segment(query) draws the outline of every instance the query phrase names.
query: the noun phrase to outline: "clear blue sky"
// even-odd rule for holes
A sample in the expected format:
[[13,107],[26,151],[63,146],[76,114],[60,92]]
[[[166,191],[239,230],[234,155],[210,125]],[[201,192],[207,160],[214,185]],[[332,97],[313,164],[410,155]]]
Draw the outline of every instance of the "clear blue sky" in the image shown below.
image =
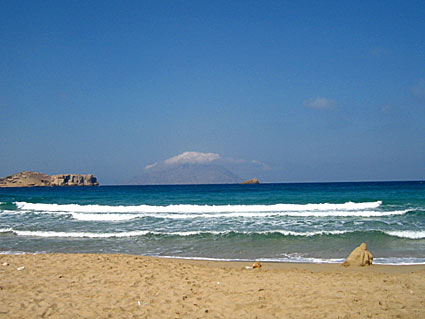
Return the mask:
[[189,151],[219,154],[223,158],[264,162],[268,168],[250,172],[264,181],[276,182],[303,181],[398,180],[425,179],[425,1],[0,1],[0,177],[24,170],[34,170],[49,173],[95,173],[102,183],[121,183],[140,173],[146,165]]

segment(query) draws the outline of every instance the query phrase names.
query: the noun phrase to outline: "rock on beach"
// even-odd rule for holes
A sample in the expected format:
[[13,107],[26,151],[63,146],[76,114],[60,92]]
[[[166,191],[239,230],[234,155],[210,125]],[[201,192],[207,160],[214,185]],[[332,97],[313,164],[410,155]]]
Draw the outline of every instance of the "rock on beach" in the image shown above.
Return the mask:
[[355,248],[352,252],[347,258],[343,264],[343,266],[361,266],[372,265],[373,259],[373,255],[367,250],[367,246],[366,243],[362,243],[359,247]]

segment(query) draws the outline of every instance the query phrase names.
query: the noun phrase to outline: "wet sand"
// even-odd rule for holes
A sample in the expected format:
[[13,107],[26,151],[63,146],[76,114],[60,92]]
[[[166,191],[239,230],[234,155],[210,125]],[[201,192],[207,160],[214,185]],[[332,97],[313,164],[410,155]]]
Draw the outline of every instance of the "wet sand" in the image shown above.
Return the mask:
[[250,263],[218,262],[164,259],[126,255],[83,254],[42,254],[38,255],[0,255],[0,318],[262,318],[425,318],[425,265],[415,266],[397,266],[343,267],[338,264],[299,264],[263,263],[261,269],[245,269]]

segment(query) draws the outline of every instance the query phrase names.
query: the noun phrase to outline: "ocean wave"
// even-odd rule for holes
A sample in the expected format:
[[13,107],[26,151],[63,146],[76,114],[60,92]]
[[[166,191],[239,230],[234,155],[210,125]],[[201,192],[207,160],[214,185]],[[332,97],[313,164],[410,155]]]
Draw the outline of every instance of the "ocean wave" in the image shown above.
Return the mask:
[[6,211],[2,211],[3,214],[8,215],[30,214],[41,215],[47,214],[52,215],[67,216],[71,216],[73,219],[81,221],[102,221],[106,222],[125,221],[142,217],[145,217],[145,215],[137,214],[111,214],[105,213],[107,214],[97,213],[79,213],[55,211],[33,211],[29,210],[17,211],[12,211],[8,210]]
[[105,222],[124,221],[139,218],[185,219],[204,218],[249,218],[282,216],[303,217],[377,217],[395,215],[401,215],[406,213],[410,210],[370,210],[380,206],[382,201],[373,202],[357,203],[349,202],[342,204],[304,204],[306,205],[292,204],[258,205],[223,205],[219,206],[199,205],[186,205],[152,206],[143,205],[137,206],[117,206],[83,205],[71,204],[67,205],[51,204],[43,204],[20,202],[15,202],[16,206],[24,212],[32,212],[38,214],[55,214],[62,215],[66,214],[71,215],[74,219],[84,221],[107,221]]
[[215,218],[246,218],[269,217],[283,216],[296,217],[376,217],[396,215],[402,215],[408,212],[410,210],[402,210],[398,211],[323,211],[317,212],[313,211],[297,212],[292,212],[288,211],[284,212],[240,212],[218,213],[137,213],[132,214],[100,213],[81,213],[54,211],[22,211],[21,213],[47,214],[64,215],[71,215],[74,219],[82,221],[103,221],[107,222],[124,221],[139,218],[145,218],[176,219]]
[[45,251],[37,251],[33,252],[17,251],[0,251],[0,255],[31,255],[44,254],[48,253]]
[[276,234],[284,236],[306,237],[323,236],[330,236],[359,233],[372,233],[376,232],[388,235],[394,237],[413,239],[420,239],[425,238],[425,231],[394,231],[372,230],[366,232],[349,230],[326,230],[303,232],[284,230],[252,231],[235,231],[231,230],[221,231],[199,230],[195,231],[167,232],[146,230],[122,232],[101,233],[85,232],[67,232],[45,231],[35,231],[15,230],[11,228],[0,229],[0,233],[12,233],[19,236],[46,237],[58,237],[81,238],[119,238],[151,235],[156,236],[178,236],[182,237],[193,236],[219,236],[242,235],[246,235],[250,236],[255,235],[272,235]]
[[0,229],[0,233],[12,233],[19,236],[48,237],[63,237],[86,238],[100,238],[123,237],[129,237],[151,235],[174,236],[179,236],[184,237],[202,235],[218,235],[239,234],[250,235],[257,234],[261,235],[276,234],[280,234],[286,236],[296,236],[309,237],[319,235],[332,235],[343,234],[349,231],[324,231],[304,232],[300,232],[281,230],[274,230],[257,232],[241,231],[211,231],[205,230],[193,231],[171,232],[148,231],[150,230],[109,233],[74,232],[37,231],[31,231],[15,230],[11,228]]
[[196,235],[205,234],[217,235],[229,233],[228,231],[223,232],[207,231],[197,231],[175,232],[168,232],[170,233],[145,230],[139,231],[120,232],[108,233],[79,232],[67,232],[45,231],[31,231],[15,230],[11,228],[5,229],[0,229],[0,233],[12,233],[19,236],[44,237],[58,237],[81,238],[111,238],[115,237],[119,238],[140,236],[151,235],[178,236],[192,236]]
[[93,214],[75,213],[71,213],[72,217],[77,220],[82,221],[106,221],[104,222],[125,221],[130,220],[141,217],[140,215],[132,214]]
[[417,239],[421,239],[425,238],[425,231],[414,231],[406,230],[404,231],[386,231],[385,233],[391,236],[399,237],[400,238]]
[[80,238],[107,238],[118,237],[116,238],[125,237],[142,236],[148,234],[150,231],[133,231],[129,232],[109,233],[101,233],[79,232],[66,232],[44,231],[28,231],[12,230],[13,233],[19,236],[43,237],[57,237]]
[[20,209],[39,211],[64,212],[75,212],[88,213],[92,212],[101,213],[221,213],[242,212],[246,213],[253,212],[289,212],[322,211],[345,211],[373,209],[378,208],[382,203],[382,201],[376,201],[374,202],[364,202],[360,203],[348,202],[341,204],[320,203],[318,204],[284,204],[262,205],[189,205],[183,204],[179,205],[157,206],[146,205],[130,206],[89,205],[67,204],[51,204],[37,203],[17,202],[13,203]]

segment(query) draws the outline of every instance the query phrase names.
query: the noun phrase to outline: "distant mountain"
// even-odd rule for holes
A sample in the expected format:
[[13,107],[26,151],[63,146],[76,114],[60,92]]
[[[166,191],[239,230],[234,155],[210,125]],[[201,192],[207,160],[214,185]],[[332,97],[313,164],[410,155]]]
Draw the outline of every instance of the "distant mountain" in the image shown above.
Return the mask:
[[128,184],[137,185],[150,185],[173,184],[221,184],[240,183],[241,178],[222,166],[212,164],[208,165],[192,164],[185,164],[171,167],[156,169],[147,169],[143,174],[132,179]]

